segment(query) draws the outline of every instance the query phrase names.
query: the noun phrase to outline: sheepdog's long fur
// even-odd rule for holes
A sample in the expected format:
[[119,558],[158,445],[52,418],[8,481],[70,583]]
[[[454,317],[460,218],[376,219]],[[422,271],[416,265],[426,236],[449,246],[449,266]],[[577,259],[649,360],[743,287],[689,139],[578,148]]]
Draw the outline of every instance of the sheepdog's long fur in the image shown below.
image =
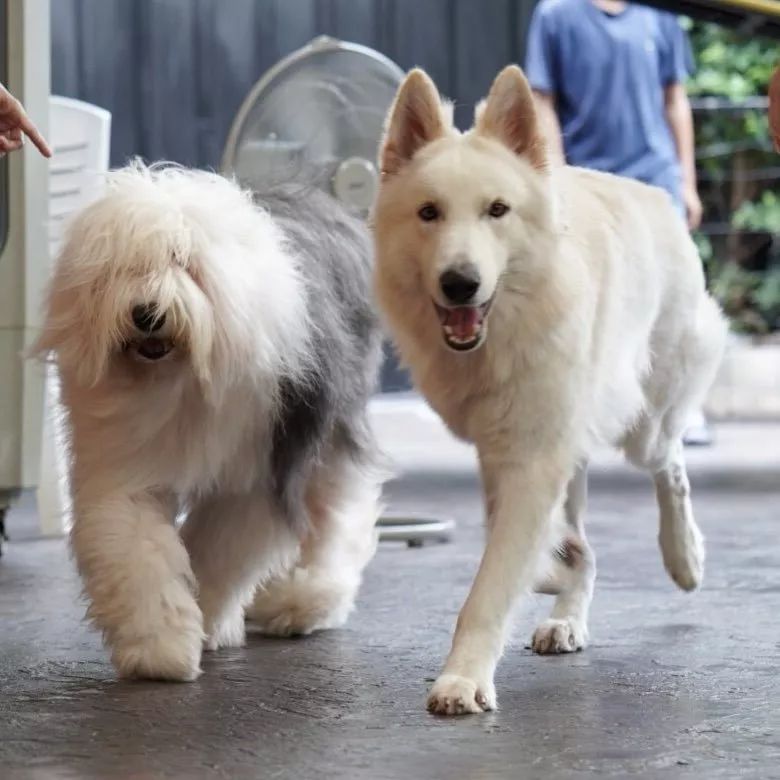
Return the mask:
[[[351,611],[364,567],[373,554],[380,480],[366,414],[380,359],[380,338],[370,303],[371,248],[366,230],[324,195],[297,186],[256,197],[219,175],[167,166],[148,168],[139,163],[111,173],[105,194],[73,221],[52,278],[44,328],[35,350],[55,355],[71,442],[73,509],[72,545],[90,604],[89,615],[102,631],[120,676],[190,680],[199,675],[201,650],[242,644],[245,610],[270,633],[295,634],[340,625]],[[188,515],[180,533],[174,520],[182,510]]]
[[[429,709],[447,715],[495,708],[494,671],[503,648],[511,607],[528,587],[558,593],[551,617],[536,630],[531,643],[537,653],[570,652],[584,647],[596,562],[584,533],[585,463],[596,442],[611,442],[654,477],[660,513],[660,545],[666,570],[681,589],[695,589],[702,576],[704,548],[692,511],[680,439],[688,412],[702,401],[718,367],[727,329],[717,306],[706,293],[700,261],[684,225],[664,192],[635,182],[584,170],[550,167],[528,84],[519,68],[509,67],[497,76],[485,104],[478,108],[474,130],[459,134],[429,77],[414,70],[401,87],[389,119],[381,154],[383,178],[375,209],[377,294],[401,353],[423,394],[456,434],[475,443],[480,459],[489,530],[485,553],[471,592],[461,612],[450,655],[429,696]],[[554,565],[548,552],[559,542]]]

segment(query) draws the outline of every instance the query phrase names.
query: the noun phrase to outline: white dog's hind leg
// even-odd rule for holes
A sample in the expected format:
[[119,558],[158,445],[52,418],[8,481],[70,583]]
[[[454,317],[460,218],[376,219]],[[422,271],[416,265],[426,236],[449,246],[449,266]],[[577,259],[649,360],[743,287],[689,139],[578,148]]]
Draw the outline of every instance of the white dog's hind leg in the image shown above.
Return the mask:
[[646,379],[647,408],[643,416],[625,438],[623,446],[629,461],[653,474],[659,510],[659,541],[666,570],[679,587],[689,591],[698,587],[702,581],[705,554],[703,537],[694,519],[681,439],[691,410],[700,408],[717,370],[725,344],[727,327],[718,305],[706,295],[700,301],[695,320],[673,349],[657,353],[654,359],[654,371]]
[[326,469],[315,481],[308,500],[312,528],[302,545],[300,560],[292,570],[273,579],[258,589],[254,602],[247,610],[247,617],[260,625],[266,633],[277,635],[302,635],[343,625],[352,609],[361,582],[363,569],[374,554],[377,540],[376,525],[380,487],[379,481],[363,469],[350,463],[334,471]]
[[244,610],[251,599],[257,583],[286,567],[298,550],[298,541],[291,528],[275,511],[265,495],[253,494],[213,496],[203,500],[191,510],[182,528],[182,536],[190,556],[199,591],[199,603],[203,612],[207,650],[241,646],[245,643]]
[[495,709],[496,697],[493,679],[495,668],[503,650],[511,611],[519,596],[532,587],[540,559],[552,545],[552,514],[565,487],[569,472],[568,454],[559,447],[549,447],[545,453],[524,457],[524,465],[495,464],[489,467],[496,496],[491,502],[494,515],[484,554],[472,588],[459,616],[451,650],[442,673],[431,689],[427,708],[434,713],[450,715],[472,713]]
[[665,568],[672,579],[683,590],[694,590],[700,585],[703,575],[705,552],[703,537],[694,519],[681,438],[688,407],[672,407],[665,415],[646,413],[626,437],[623,446],[629,460],[637,466],[650,472],[654,480],[659,513],[659,541]]
[[682,444],[678,441],[672,446],[666,463],[653,475],[660,515],[659,526],[659,541],[666,570],[675,583],[682,589],[688,591],[695,589],[702,583],[705,553],[703,537],[694,519],[690,496],[690,488],[683,455]]
[[201,613],[194,596],[194,580],[186,552],[173,523],[174,501],[149,494],[131,496],[111,495],[87,500],[88,486],[76,484],[74,523],[71,535],[72,546],[90,602],[88,614],[103,634],[112,652],[112,660],[120,676],[184,681],[193,680],[199,675],[203,633]]
[[550,654],[571,652],[582,649],[585,645],[588,637],[587,622],[596,574],[595,557],[585,535],[584,520],[587,503],[587,466],[583,464],[577,470],[568,487],[565,511],[567,531],[555,563],[554,580],[556,599],[550,618],[544,621],[534,632],[531,645],[533,650],[540,654]]

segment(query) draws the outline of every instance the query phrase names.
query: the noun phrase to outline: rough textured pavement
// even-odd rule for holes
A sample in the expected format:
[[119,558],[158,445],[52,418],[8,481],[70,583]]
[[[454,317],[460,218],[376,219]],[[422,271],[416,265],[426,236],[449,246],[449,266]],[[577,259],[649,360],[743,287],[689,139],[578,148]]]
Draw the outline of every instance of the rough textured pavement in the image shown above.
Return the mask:
[[[593,643],[582,654],[536,658],[523,645],[550,604],[549,597],[533,596],[517,618],[516,640],[501,663],[497,678],[500,712],[457,719],[439,719],[424,712],[424,695],[445,654],[456,613],[474,573],[480,550],[480,501],[470,453],[417,422],[418,450],[401,452],[409,469],[388,491],[392,508],[448,513],[459,521],[454,543],[417,549],[385,544],[368,571],[358,610],[345,629],[290,642],[251,636],[246,648],[207,656],[202,678],[193,684],[117,683],[98,636],[83,623],[77,583],[63,540],[26,540],[21,509],[10,519],[10,531],[17,534],[0,561],[0,778],[19,778],[443,778],[780,778],[780,426],[723,426],[716,449],[691,453],[695,508],[708,540],[708,572],[703,590],[693,595],[679,593],[665,576],[656,547],[655,509],[649,484],[606,457],[592,478],[589,528],[600,569],[591,625]],[[397,419],[384,426],[401,436]]]

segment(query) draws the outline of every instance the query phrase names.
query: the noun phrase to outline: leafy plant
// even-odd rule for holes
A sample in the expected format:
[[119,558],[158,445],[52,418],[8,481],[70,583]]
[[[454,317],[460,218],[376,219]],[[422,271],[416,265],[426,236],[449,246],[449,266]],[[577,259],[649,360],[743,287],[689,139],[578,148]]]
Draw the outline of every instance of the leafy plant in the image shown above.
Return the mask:
[[682,24],[688,30],[697,66],[696,72],[689,85],[689,93],[693,95],[715,95],[737,99],[766,94],[766,88],[780,57],[780,43],[760,38],[745,38],[742,34],[714,23],[695,23],[686,18]]
[[[692,98],[715,97],[726,111],[701,107],[695,113],[697,157],[701,193],[705,206],[705,224],[695,238],[706,267],[710,287],[732,319],[735,329],[753,333],[763,333],[780,328],[780,201],[776,192],[778,185],[776,172],[780,166],[780,157],[773,150],[769,135],[766,109],[754,100],[766,95],[769,79],[780,62],[780,42],[746,37],[737,32],[715,24],[682,20],[689,33],[697,68],[687,87]],[[767,252],[765,239],[758,261],[754,255],[756,243],[750,244],[746,233],[772,234]]]
[[770,190],[765,190],[757,201],[744,201],[733,214],[731,222],[737,228],[756,231],[766,231],[780,236],[780,197],[774,192]]
[[735,264],[729,263],[724,266],[717,278],[711,282],[712,293],[719,299],[725,312],[731,319],[733,329],[740,332],[762,334],[780,328],[780,269],[775,269],[766,274],[744,270]]

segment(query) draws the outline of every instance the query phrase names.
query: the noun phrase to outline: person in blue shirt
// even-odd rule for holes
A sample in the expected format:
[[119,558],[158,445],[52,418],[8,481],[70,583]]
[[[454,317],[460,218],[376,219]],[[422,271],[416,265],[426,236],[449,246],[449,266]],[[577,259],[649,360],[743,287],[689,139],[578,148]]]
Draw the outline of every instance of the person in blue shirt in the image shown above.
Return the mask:
[[[642,5],[614,0],[541,0],[534,10],[528,34],[525,73],[534,92],[553,158],[561,162],[630,177],[666,189],[692,231],[701,223],[702,207],[696,186],[693,121],[684,83],[694,68],[688,39],[676,16]],[[701,412],[691,418],[686,435],[686,443],[708,444],[711,437]]]
[[633,178],[665,188],[686,217],[691,230],[698,226],[701,218],[701,205],[696,188],[692,113],[683,83],[694,67],[688,39],[675,16],[646,6],[614,0],[541,0],[533,13],[527,41],[526,73],[548,127],[553,128],[553,152],[561,152],[568,164],[601,170]]

